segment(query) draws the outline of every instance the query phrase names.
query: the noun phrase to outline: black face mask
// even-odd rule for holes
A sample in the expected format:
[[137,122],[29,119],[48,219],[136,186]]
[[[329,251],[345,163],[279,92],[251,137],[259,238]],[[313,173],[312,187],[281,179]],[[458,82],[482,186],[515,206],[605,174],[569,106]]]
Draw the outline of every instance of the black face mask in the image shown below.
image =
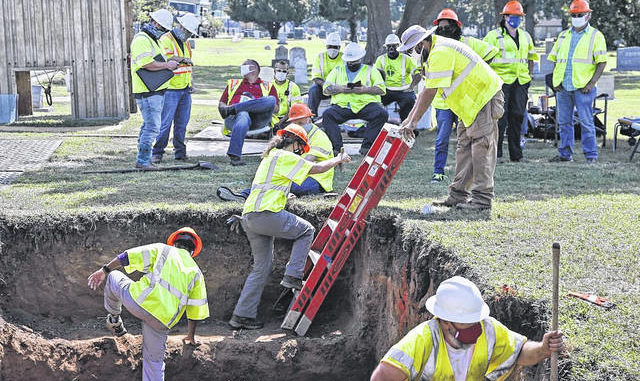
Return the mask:
[[427,49],[423,48],[421,54],[422,62],[427,62],[428,56],[429,55],[427,51]]
[[293,153],[300,156],[304,153],[304,151],[299,145],[293,149]]
[[395,59],[399,56],[399,52],[397,51],[395,47],[391,47],[387,49],[388,55],[391,59]]
[[362,65],[361,62],[350,62],[348,63],[347,64],[347,68],[352,72],[354,72],[360,69],[361,65]]
[[461,31],[459,27],[457,27],[457,25],[450,24],[445,26],[440,26],[436,29],[435,34],[445,37],[450,38],[457,40],[459,40],[461,36]]

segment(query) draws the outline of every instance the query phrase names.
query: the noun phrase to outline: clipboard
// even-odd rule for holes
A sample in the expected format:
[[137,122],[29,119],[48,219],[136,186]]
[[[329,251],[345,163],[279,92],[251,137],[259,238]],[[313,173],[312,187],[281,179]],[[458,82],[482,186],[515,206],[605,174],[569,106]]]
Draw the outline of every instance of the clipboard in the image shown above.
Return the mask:
[[[148,70],[148,69],[141,68],[136,71],[136,73],[140,78],[150,92],[155,91],[161,86],[172,78],[174,75],[173,71],[168,69],[163,69],[155,71]],[[161,62],[167,62],[161,54],[159,54],[154,57],[154,61]]]

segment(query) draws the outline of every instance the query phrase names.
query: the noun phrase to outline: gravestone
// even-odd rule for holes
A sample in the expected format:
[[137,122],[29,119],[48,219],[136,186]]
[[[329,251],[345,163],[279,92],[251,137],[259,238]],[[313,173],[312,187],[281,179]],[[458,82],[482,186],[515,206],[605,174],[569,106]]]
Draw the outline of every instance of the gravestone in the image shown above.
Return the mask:
[[614,100],[614,75],[607,74],[609,75],[602,75],[599,79],[596,85],[597,91],[597,95],[608,94],[607,100]]
[[629,47],[627,48],[621,48],[617,50],[617,71],[625,71],[640,70],[640,47]]
[[279,45],[286,45],[287,43],[286,33],[284,32],[279,32],[278,37],[279,41],[278,42]]
[[552,38],[549,38],[545,39],[545,53],[548,55],[552,49],[555,42],[556,41]]
[[550,73],[553,71],[554,63],[548,60],[546,55],[540,55],[540,61],[534,63],[534,78],[539,79],[543,79],[545,75]]
[[285,46],[281,45],[275,49],[275,57],[273,61],[272,59],[272,66],[276,66],[274,65],[279,61],[284,61],[288,63],[289,63],[288,54],[288,50]]
[[290,50],[289,55],[289,60],[290,64],[294,67],[294,81],[298,84],[305,84],[308,82],[307,73],[307,65],[306,54],[304,49],[299,47],[295,47]]

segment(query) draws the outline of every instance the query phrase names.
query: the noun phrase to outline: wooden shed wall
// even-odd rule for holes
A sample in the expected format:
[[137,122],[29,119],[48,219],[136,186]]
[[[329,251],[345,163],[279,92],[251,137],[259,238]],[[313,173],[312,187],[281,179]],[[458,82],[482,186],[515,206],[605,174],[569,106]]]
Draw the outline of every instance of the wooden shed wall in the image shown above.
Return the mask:
[[76,118],[93,118],[106,117],[127,118],[129,114],[129,75],[127,65],[127,29],[125,0],[0,0],[0,93],[16,94],[15,71],[23,71],[70,67],[72,74],[71,89],[72,115]]

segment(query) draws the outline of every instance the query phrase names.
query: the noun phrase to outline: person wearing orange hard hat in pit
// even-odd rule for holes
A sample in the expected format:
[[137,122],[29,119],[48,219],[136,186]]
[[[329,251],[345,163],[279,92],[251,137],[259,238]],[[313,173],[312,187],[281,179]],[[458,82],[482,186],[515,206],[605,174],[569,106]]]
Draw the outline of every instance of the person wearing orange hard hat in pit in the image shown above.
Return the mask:
[[[308,105],[297,103],[292,105],[289,111],[287,121],[295,123],[303,127],[308,135],[310,149],[308,153],[304,153],[302,157],[311,162],[322,162],[330,159],[334,157],[333,148],[331,142],[325,132],[317,126],[313,124],[311,119],[313,115]],[[306,195],[312,195],[333,191],[333,183],[334,169],[332,168],[325,172],[316,174],[309,175],[301,185],[291,183],[290,193],[298,197]],[[218,197],[224,201],[240,201],[244,202],[249,196],[251,189],[246,189],[239,193],[235,192],[226,186],[220,186],[217,190]]]
[[252,270],[247,278],[229,323],[232,328],[258,329],[264,325],[257,317],[258,307],[264,287],[273,265],[273,247],[275,237],[293,240],[292,252],[286,267],[284,277],[280,283],[283,287],[298,290],[302,289],[302,280],[305,263],[314,235],[315,229],[309,222],[285,210],[289,189],[292,183],[302,184],[308,176],[325,172],[342,163],[348,163],[351,159],[347,154],[341,153],[336,157],[316,163],[303,159],[302,154],[310,152],[307,134],[304,128],[296,124],[292,124],[278,131],[276,136],[269,142],[254,178],[250,194],[244,204],[242,217],[234,216],[228,221],[233,230],[240,223],[244,230],[250,243],[254,263]]
[[[188,334],[183,340],[183,344],[198,345],[195,338],[196,322],[209,318],[209,311],[204,276],[193,259],[201,252],[203,244],[200,238],[191,227],[183,227],[170,235],[166,244],[155,243],[126,250],[88,277],[88,286],[95,291],[106,279],[104,290],[104,306],[108,312],[106,324],[116,337],[128,333],[120,316],[123,306],[134,316],[142,321],[143,349],[143,381],[157,381],[164,380],[164,357],[168,332],[180,319],[185,311],[188,319]],[[128,273],[137,271],[146,274],[135,282],[117,269],[121,267]]]
[[549,160],[553,162],[565,162],[573,160],[574,135],[574,106],[577,111],[581,128],[581,143],[587,164],[597,163],[598,152],[596,140],[596,133],[593,115],[593,106],[596,95],[596,84],[604,70],[607,60],[606,42],[603,33],[589,25],[592,10],[586,0],[574,0],[570,6],[572,28],[562,31],[559,35],[548,57],[549,61],[554,62],[552,80],[557,102],[557,120],[560,131],[560,144],[558,148],[558,155]]
[[[436,130],[435,149],[433,173],[430,183],[435,184],[441,183],[446,179],[445,170],[448,155],[449,143],[453,125],[458,122],[458,118],[449,108],[442,97],[435,97],[433,103],[433,105],[436,110],[436,117],[437,125]],[[462,36],[462,24],[459,20],[455,11],[446,7],[438,14],[437,18],[433,21],[433,25],[438,27],[434,33],[440,36],[449,38],[460,41],[470,47],[475,52],[486,62],[490,62],[498,52],[497,48],[483,41],[473,37],[467,36]]]
[[536,52],[532,37],[524,29],[519,28],[525,15],[522,5],[517,0],[507,2],[503,9],[499,28],[490,31],[485,37],[485,41],[499,48],[499,52],[489,65],[505,82],[502,88],[505,100],[504,109],[504,114],[499,121],[499,137],[497,149],[498,162],[502,162],[503,151],[502,146],[506,129],[508,141],[509,159],[513,162],[518,162],[522,160],[521,134],[528,98],[528,90],[532,77],[534,62],[539,58]]

